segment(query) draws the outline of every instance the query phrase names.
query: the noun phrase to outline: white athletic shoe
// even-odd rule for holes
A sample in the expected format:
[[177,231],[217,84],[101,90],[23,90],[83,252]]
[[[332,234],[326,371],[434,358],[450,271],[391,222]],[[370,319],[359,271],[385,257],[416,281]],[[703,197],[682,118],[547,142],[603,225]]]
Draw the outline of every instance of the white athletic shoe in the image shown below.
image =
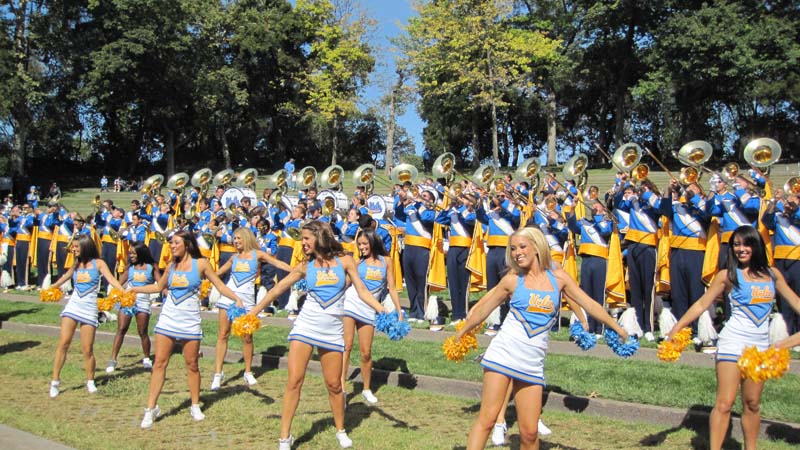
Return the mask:
[[59,390],[60,380],[58,381],[51,381],[50,385],[49,394],[50,398],[55,398],[59,395],[60,391]]
[[160,409],[157,404],[153,409],[145,408],[144,412],[144,416],[140,425],[144,429],[152,428],[156,419],[160,413]]
[[290,435],[288,438],[284,439],[279,439],[279,445],[278,449],[281,450],[291,450],[291,447],[294,441],[293,437]]
[[257,384],[258,382],[254,376],[252,372],[245,372],[243,376],[244,379],[249,386],[252,386]]
[[340,447],[343,448],[351,448],[353,444],[352,440],[348,437],[346,431],[344,430],[340,430],[336,432],[336,437]]
[[152,360],[148,357],[142,359],[143,368],[147,370],[152,370],[153,366]]
[[373,405],[378,403],[378,400],[372,392],[371,390],[363,390],[362,393],[363,398],[367,401],[367,403],[371,404]]
[[205,415],[202,412],[199,404],[195,404],[190,406],[190,414],[192,418],[196,421],[202,421],[205,419]]
[[220,372],[222,373],[215,373],[213,376],[212,383],[210,389],[211,391],[215,391],[219,390],[222,381],[224,377],[224,373]]
[[507,430],[506,422],[501,424],[497,423],[494,426],[491,436],[492,445],[499,446],[505,445],[505,438]]
[[541,419],[539,419],[537,429],[538,427],[538,432],[539,436],[547,436],[551,434],[552,434],[552,430],[548,427],[545,424]]
[[87,389],[88,393],[93,394],[97,392],[97,388],[95,384],[94,380],[88,380],[86,384]]
[[114,372],[117,365],[117,361],[115,360],[109,360],[108,366],[105,368],[106,373],[110,374]]
[[644,339],[645,339],[649,342],[653,342],[655,339],[655,337],[653,333],[651,332],[646,332],[644,335]]

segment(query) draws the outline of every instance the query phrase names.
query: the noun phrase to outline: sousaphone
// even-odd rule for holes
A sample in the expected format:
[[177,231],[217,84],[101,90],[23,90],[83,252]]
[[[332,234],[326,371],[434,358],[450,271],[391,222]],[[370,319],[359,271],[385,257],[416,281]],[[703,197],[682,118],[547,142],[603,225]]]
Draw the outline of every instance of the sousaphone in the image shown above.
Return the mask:
[[445,152],[435,160],[432,166],[432,173],[435,179],[444,178],[447,182],[447,184],[451,184],[456,175],[455,164],[455,155],[450,152]]
[[514,173],[514,178],[518,181],[525,181],[529,183],[530,187],[530,191],[534,194],[537,192],[540,185],[540,180],[541,176],[540,171],[540,165],[534,156],[526,159],[519,165]]
[[416,167],[410,164],[405,163],[397,165],[393,168],[391,172],[390,177],[393,183],[402,185],[406,182],[414,183],[418,177],[418,171]]
[[705,162],[709,160],[713,152],[713,148],[710,143],[700,140],[696,140],[688,143],[681,147],[675,155],[678,160],[685,166],[681,170],[679,179],[680,184],[686,185],[698,182],[701,176],[700,170]]
[[255,184],[257,180],[258,174],[257,169],[253,168],[248,168],[243,171],[238,175],[234,184],[236,186],[243,187],[247,187],[253,189],[255,188]]
[[366,192],[369,194],[373,191],[375,175],[375,166],[372,164],[366,163],[368,164],[363,164],[356,169],[353,174],[353,182],[356,187],[364,187]]
[[168,180],[166,186],[169,189],[181,193],[188,183],[189,183],[190,177],[187,173],[183,172],[179,172],[171,176]]
[[208,189],[209,184],[213,176],[212,171],[208,168],[204,168],[195,172],[192,176],[190,182],[192,186],[196,187],[202,191],[200,192],[206,193]]
[[215,185],[225,188],[229,187],[235,176],[235,172],[230,169],[225,169],[214,176],[213,180]]
[[298,185],[298,189],[303,190],[308,189],[312,187],[316,184],[317,173],[316,169],[312,166],[306,166],[300,170],[297,174]]
[[140,193],[145,194],[149,194],[154,192],[158,193],[163,183],[164,179],[163,175],[158,174],[151,176],[143,182],[142,186],[140,189]]
[[337,191],[341,189],[342,180],[343,180],[344,171],[342,167],[338,165],[331,165],[325,169],[320,177],[320,184],[323,189],[337,190]]
[[744,149],[743,156],[744,160],[752,167],[763,169],[767,169],[776,163],[780,158],[782,151],[780,144],[775,140],[768,138],[761,138],[750,141]]

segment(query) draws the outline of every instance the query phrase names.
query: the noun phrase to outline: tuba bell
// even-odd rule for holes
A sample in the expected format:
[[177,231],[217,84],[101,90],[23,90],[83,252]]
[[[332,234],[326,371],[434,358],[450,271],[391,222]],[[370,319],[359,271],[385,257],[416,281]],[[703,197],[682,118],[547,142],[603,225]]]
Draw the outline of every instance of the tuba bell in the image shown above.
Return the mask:
[[679,150],[675,156],[685,166],[699,167],[709,160],[713,153],[713,148],[710,143],[700,140],[695,140],[683,145]]
[[323,189],[340,190],[344,173],[344,171],[342,167],[338,165],[331,165],[325,169],[320,177],[320,184]]
[[373,190],[375,175],[375,166],[371,164],[363,164],[354,171],[353,176],[353,182],[355,186],[360,187],[364,187],[367,193],[371,193]]
[[196,187],[201,190],[204,194],[207,192],[209,184],[213,177],[212,171],[208,168],[204,168],[195,172],[192,176],[190,182],[192,186]]
[[784,191],[788,194],[800,195],[800,176],[796,176],[788,179],[784,186]]
[[283,169],[279,169],[271,175],[267,176],[266,183],[266,188],[274,190],[278,190],[284,193],[288,190],[287,179],[287,172]]
[[639,163],[643,154],[643,150],[637,143],[625,143],[618,147],[613,154],[612,158],[612,162],[620,171],[631,172]]
[[416,180],[418,176],[418,171],[416,167],[410,164],[405,163],[397,165],[393,168],[391,172],[390,177],[393,183],[402,185],[406,182],[410,182],[413,184]]
[[235,174],[233,170],[229,169],[226,169],[220,172],[215,175],[213,179],[215,185],[219,186],[223,186],[225,188],[229,187],[234,178]]
[[255,185],[257,180],[258,174],[257,169],[253,168],[248,168],[243,171],[238,175],[234,184],[236,186],[255,189]]
[[574,181],[579,180],[581,176],[585,173],[588,168],[588,157],[582,153],[577,153],[570,158],[565,164],[562,170],[562,175],[564,179]]
[[432,166],[432,174],[435,179],[444,178],[449,185],[455,177],[456,172],[455,169],[455,155],[450,152],[446,152],[437,157]]
[[306,166],[299,171],[297,175],[299,181],[298,184],[300,190],[304,190],[313,187],[316,183],[317,173],[316,169],[312,166]]
[[168,189],[181,193],[190,180],[190,178],[188,174],[184,172],[180,172],[171,176],[168,180],[166,185]]
[[747,144],[743,152],[743,159],[752,167],[762,169],[767,169],[776,163],[780,158],[782,151],[780,144],[775,140],[768,138],[760,138],[751,141]]
[[490,164],[481,164],[473,173],[471,177],[471,181],[478,185],[482,187],[488,187],[494,178],[496,171],[495,167]]
[[140,189],[140,194],[146,194],[157,193],[159,192],[164,180],[163,176],[159,174],[153,175],[144,181]]

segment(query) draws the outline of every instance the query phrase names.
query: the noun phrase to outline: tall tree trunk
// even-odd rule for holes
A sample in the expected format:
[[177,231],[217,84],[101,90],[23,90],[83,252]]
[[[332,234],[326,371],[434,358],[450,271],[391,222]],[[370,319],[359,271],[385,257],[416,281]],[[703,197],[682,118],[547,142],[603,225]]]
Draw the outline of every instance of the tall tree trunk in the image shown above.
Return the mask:
[[546,165],[551,167],[557,165],[557,153],[556,149],[557,131],[556,123],[557,117],[557,109],[556,96],[554,91],[551,87],[547,95],[546,105],[547,127],[547,156]]
[[500,167],[498,141],[497,111],[496,110],[495,89],[494,84],[493,69],[490,51],[487,50],[487,56],[488,74],[492,85],[491,96],[491,105],[490,103],[492,126],[492,153],[493,163],[495,167]]
[[472,118],[472,143],[473,157],[472,162],[473,168],[477,168],[480,164],[481,156],[480,147],[480,143],[478,130],[478,126],[477,111],[473,111]]
[[636,7],[633,1],[630,5],[631,10],[629,14],[629,22],[626,33],[626,44],[625,53],[623,57],[623,63],[615,91],[615,139],[616,147],[624,143],[624,136],[626,112],[625,104],[627,95],[628,81],[628,74],[630,70],[630,61],[632,61],[634,40]]
[[332,146],[331,165],[336,165],[337,156],[338,150],[338,118],[334,116],[332,127]]
[[500,128],[500,140],[502,141],[502,145],[500,149],[500,158],[502,163],[504,167],[510,167],[510,154],[508,134],[508,124],[504,124],[498,128]]
[[[19,95],[12,106],[12,122],[14,130],[13,148],[10,157],[11,175],[25,175],[25,163],[27,148],[27,139],[32,127],[32,118],[27,102],[26,95]],[[27,72],[28,49],[27,36],[28,12],[28,0],[23,0],[19,2],[18,8],[15,12],[13,2],[9,5],[16,17],[14,35],[14,49],[17,60],[16,71],[19,78],[24,79],[28,77]]]
[[390,96],[389,115],[387,125],[386,154],[385,152],[385,169],[387,174],[391,173],[393,165],[393,157],[394,137],[395,131],[396,97],[402,82],[402,74],[398,78],[398,83],[392,91]]
[[218,139],[219,139],[222,148],[222,152],[225,168],[229,170],[232,166],[231,161],[230,150],[227,141],[224,123],[222,120],[219,120],[217,128]]

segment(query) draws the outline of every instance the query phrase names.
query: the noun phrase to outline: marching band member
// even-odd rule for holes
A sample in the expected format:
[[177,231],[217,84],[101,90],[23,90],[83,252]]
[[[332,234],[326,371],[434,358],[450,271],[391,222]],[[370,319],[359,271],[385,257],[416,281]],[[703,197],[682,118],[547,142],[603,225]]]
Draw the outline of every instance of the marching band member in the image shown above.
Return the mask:
[[3,211],[3,215],[0,218],[0,226],[2,229],[2,244],[6,255],[6,259],[0,272],[0,283],[5,294],[14,284],[14,263],[16,232],[16,228],[18,221],[19,207],[12,205],[7,211]]
[[[578,220],[573,210],[567,216],[567,223],[570,230],[576,235],[580,235],[580,244],[578,248],[578,253],[581,257],[580,282],[580,288],[599,305],[603,306],[605,299],[605,288],[608,253],[608,240],[613,230],[612,222],[607,219],[606,211],[603,204],[595,201],[591,206],[592,215]],[[588,331],[597,335],[603,335],[602,323],[592,317],[587,318]]]
[[[505,191],[499,191],[494,197],[479,204],[476,213],[476,219],[488,228],[487,233],[487,242],[488,251],[486,255],[486,270],[487,290],[491,290],[499,283],[505,268],[505,251],[508,245],[510,236],[520,224],[521,213],[514,203],[507,199]],[[505,317],[509,307],[504,302],[501,306],[501,322]],[[495,335],[500,325],[494,325],[491,330],[487,328],[487,335]],[[486,193],[484,189],[483,194],[486,199]]]
[[47,211],[36,210],[34,217],[34,226],[38,226],[37,238],[36,255],[32,256],[36,259],[37,273],[37,286],[42,289],[45,279],[51,273],[51,245],[54,232],[59,225],[58,208],[58,204],[48,204]]
[[[673,314],[677,317],[682,317],[693,303],[703,295],[705,288],[702,278],[703,261],[707,242],[707,234],[710,218],[706,208],[706,202],[701,189],[695,182],[686,186],[683,199],[679,199],[681,187],[677,180],[672,179],[664,194],[660,206],[660,213],[670,220],[671,233],[670,244],[670,297]],[[692,321],[693,334],[697,335],[697,323]]]
[[[345,388],[350,356],[356,331],[358,332],[359,346],[361,357],[361,376],[363,383],[362,395],[369,404],[375,404],[379,401],[371,391],[371,376],[372,366],[371,351],[375,328],[374,324],[376,315],[374,310],[365,302],[360,299],[355,286],[351,285],[345,292],[343,325],[344,349],[343,355],[342,386]],[[381,299],[386,296],[387,292],[395,306],[399,320],[403,321],[403,314],[395,286],[394,274],[392,263],[377,233],[371,229],[361,229],[356,239],[359,250],[360,259],[357,266],[358,275],[365,286],[376,299]]]
[[40,200],[37,188],[36,186],[30,186],[29,192],[26,196],[26,202],[30,206],[32,210],[37,210],[39,201]]
[[158,269],[163,271],[167,262],[161,260],[163,246],[167,241],[167,232],[172,228],[173,218],[168,204],[162,202],[158,206],[150,223],[151,237],[149,243],[149,249],[153,258],[157,265]]
[[747,182],[739,181],[734,183],[734,193],[729,192],[727,183],[721,176],[714,174],[709,181],[712,194],[710,200],[706,202],[709,214],[720,218],[720,226],[721,240],[719,252],[718,269],[725,269],[727,251],[730,237],[735,229],[741,226],[748,225],[753,226],[759,212],[760,201],[758,197],[750,194],[745,188]]
[[127,240],[132,244],[138,242],[145,243],[147,235],[147,227],[140,216],[140,212],[135,212],[129,216],[131,221],[126,229],[122,234],[122,237]]
[[657,237],[658,230],[659,210],[661,199],[654,185],[648,180],[642,180],[641,185],[641,195],[633,194],[629,196],[627,188],[622,195],[618,195],[616,203],[617,208],[630,214],[630,220],[625,239],[628,243],[627,250],[627,261],[631,298],[631,302],[636,311],[637,320],[644,333],[644,337],[649,341],[654,341],[654,320],[653,311]]
[[[271,256],[276,256],[278,248],[278,235],[272,231],[268,220],[261,218],[259,221],[259,232],[257,236],[258,243],[261,250]],[[271,264],[267,263],[261,265],[260,282],[260,286],[268,291],[275,285],[276,271],[276,267]]]
[[[298,229],[302,228],[303,219],[306,213],[305,207],[299,204],[290,211],[282,210],[274,224],[273,228],[280,233],[280,238],[278,241],[278,250],[276,255],[277,259],[287,264],[291,264],[294,252],[295,240],[286,232],[290,228],[294,228]],[[277,297],[279,309],[285,309],[288,303],[290,293],[288,289]],[[289,272],[280,269],[276,269],[276,275],[279,280],[283,279]],[[295,313],[297,311],[290,311],[290,314]]]
[[29,285],[29,254],[34,223],[34,217],[31,213],[30,207],[27,203],[22,205],[22,213],[17,209],[18,219],[9,222],[13,231],[14,229],[16,234],[15,249],[15,280],[17,289],[29,290],[33,287]]
[[[159,271],[154,267],[155,262],[143,241],[133,241],[132,250],[129,255],[130,263],[128,270],[123,273],[120,283],[129,287],[144,286],[156,283],[160,280]],[[136,301],[133,307],[136,320],[138,334],[140,338],[143,354],[142,364],[144,369],[148,370],[152,369],[152,362],[150,358],[151,343],[148,332],[149,323],[151,312],[150,294],[136,294]],[[105,373],[113,373],[117,365],[117,358],[125,336],[132,320],[127,314],[120,312],[118,316],[118,327],[113,343],[111,357]]]
[[538,207],[534,208],[533,213],[526,226],[532,226],[540,229],[544,234],[550,247],[551,256],[555,262],[562,265],[564,257],[565,245],[569,235],[569,230],[559,210],[559,206],[554,194],[546,194]]
[[[260,272],[260,264],[270,264],[287,272],[292,269],[289,265],[258,249],[258,243],[255,236],[248,227],[238,227],[233,233],[233,244],[238,252],[217,270],[218,277],[229,272],[229,278],[226,284],[229,289],[237,295],[241,302],[236,302],[230,297],[221,297],[216,305],[219,310],[215,365],[215,369],[210,390],[214,391],[218,390],[224,377],[223,370],[223,365],[228,346],[228,341],[231,329],[231,323],[228,319],[227,310],[234,305],[245,308],[249,312],[255,305],[255,282]],[[254,385],[258,383],[253,375],[251,366],[254,352],[252,335],[243,336],[243,349],[245,369],[244,374],[244,379],[248,385]]]
[[341,381],[342,371],[342,353],[344,346],[342,316],[344,312],[344,294],[348,275],[361,299],[378,312],[385,312],[380,302],[376,300],[360,279],[356,265],[351,256],[345,255],[341,246],[335,239],[330,226],[318,221],[311,221],[302,226],[302,246],[307,262],[294,267],[288,276],[282,277],[278,283],[249,314],[256,314],[299,281],[305,278],[308,286],[308,298],[289,335],[289,375],[284,395],[279,450],[290,450],[293,442],[290,429],[299,402],[302,385],[313,350],[317,347],[333,416],[337,440],[341,448],[350,448],[352,443],[344,428],[344,398]]
[[58,287],[71,278],[74,289],[68,302],[61,314],[61,334],[54,358],[52,379],[49,394],[52,399],[59,395],[60,375],[76,328],[80,325],[81,346],[83,351],[87,390],[90,394],[97,392],[94,377],[96,363],[93,348],[98,319],[97,295],[102,277],[112,286],[122,291],[124,289],[109,268],[99,256],[96,245],[90,237],[82,235],[73,240],[70,250],[74,256],[75,262],[65,274],[52,285]]
[[[788,284],[795,293],[800,292],[800,212],[797,207],[800,202],[796,194],[785,195],[782,189],[776,189],[774,200],[769,202],[762,220],[767,227],[774,232],[773,238],[774,244],[774,265],[784,276]],[[783,317],[790,335],[800,332],[800,315],[792,309],[790,304],[784,296],[778,295],[778,302],[779,310]]]
[[157,402],[164,384],[167,366],[175,343],[179,340],[183,341],[183,354],[186,364],[191,403],[190,414],[195,421],[202,421],[205,417],[199,405],[199,395],[201,379],[198,364],[200,341],[202,337],[199,292],[202,278],[206,278],[223,294],[241,304],[241,300],[217,277],[207,260],[202,258],[193,235],[185,230],[179,230],[171,235],[169,243],[172,260],[158,283],[144,286],[133,287],[129,289],[138,294],[157,293],[167,289],[168,295],[155,328],[155,359],[151,376],[147,405],[140,428],[151,428],[160,412]]
[[359,229],[359,220],[362,215],[359,209],[352,207],[347,211],[347,217],[337,222],[334,226],[334,231],[342,245],[346,253],[352,255],[356,255],[356,236]]
[[58,212],[59,216],[58,225],[55,230],[55,253],[57,277],[61,277],[66,271],[65,265],[67,257],[67,244],[71,239],[75,230],[75,222],[76,212],[69,213],[65,208],[61,207]]
[[477,194],[464,194],[459,197],[461,204],[451,204],[449,208],[440,212],[436,217],[435,222],[449,227],[449,248],[446,255],[447,282],[449,290],[452,308],[451,321],[455,324],[465,319],[467,315],[470,274],[466,267],[467,259],[472,241],[472,235],[476,219],[475,204],[480,200]]
[[[120,229],[124,223],[123,217],[125,212],[121,209],[113,206],[113,201],[109,199],[103,202],[104,210],[95,215],[95,227],[101,238],[101,247],[100,256],[113,273],[117,273],[117,238],[113,235],[120,233]],[[101,283],[101,289],[103,289],[108,285],[105,283]]]
[[[219,252],[218,267],[224,266],[237,252],[237,251],[234,245],[234,237],[233,233],[234,229],[234,222],[238,219],[227,214],[219,215],[217,216],[221,219],[215,233],[216,240]],[[219,277],[226,283],[229,281],[230,274],[226,272]]]
[[420,194],[422,198],[418,199],[413,198],[410,191],[400,193],[395,202],[395,217],[400,225],[405,227],[404,251],[402,261],[403,275],[405,279],[410,303],[409,322],[424,322],[424,316],[426,285],[433,225],[435,217],[435,211],[427,205],[434,205],[434,197],[430,191],[422,190]]

